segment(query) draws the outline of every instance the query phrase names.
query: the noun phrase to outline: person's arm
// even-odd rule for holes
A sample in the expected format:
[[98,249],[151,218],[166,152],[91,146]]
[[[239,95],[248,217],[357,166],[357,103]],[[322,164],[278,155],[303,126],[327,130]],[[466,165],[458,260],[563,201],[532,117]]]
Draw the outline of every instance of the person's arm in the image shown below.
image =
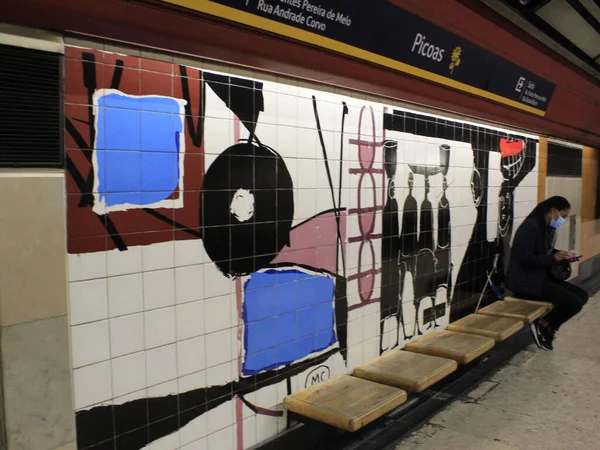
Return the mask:
[[524,266],[535,268],[545,268],[550,267],[556,263],[557,259],[553,254],[536,253],[535,244],[538,239],[540,231],[531,221],[525,221],[516,232],[511,251],[513,256]]

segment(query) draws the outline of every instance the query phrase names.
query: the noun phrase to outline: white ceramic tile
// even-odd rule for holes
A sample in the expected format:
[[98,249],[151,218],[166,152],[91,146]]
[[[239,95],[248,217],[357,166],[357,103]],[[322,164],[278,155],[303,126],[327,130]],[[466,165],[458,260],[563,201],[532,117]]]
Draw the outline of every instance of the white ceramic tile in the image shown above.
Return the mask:
[[143,302],[143,279],[141,273],[108,278],[108,289],[109,311],[110,316],[113,317],[130,314],[142,311],[144,307]]
[[177,378],[178,386],[178,392],[183,393],[197,389],[207,387],[207,382],[206,371],[201,371],[185,376],[180,376]]
[[110,359],[110,350],[108,322],[107,320],[84,324],[72,327],[71,332],[72,349],[73,367],[75,368],[91,364]]
[[152,398],[155,397],[162,397],[172,395],[178,395],[178,385],[177,380],[172,380],[165,383],[150,387],[147,390],[148,397]]
[[298,120],[298,99],[295,95],[279,94],[277,98],[279,106],[279,112],[277,117],[277,121],[279,126],[288,126],[293,127],[297,126]]
[[107,252],[108,276],[115,276],[142,272],[142,247],[130,247],[125,251],[121,251],[117,249]]
[[202,240],[200,239],[194,239],[192,240],[183,240],[175,241],[175,266],[179,267],[183,266],[201,264],[205,262],[207,257]]
[[205,413],[180,429],[180,439],[181,445],[186,445],[186,444],[195,442],[204,438],[207,436],[207,418]]
[[376,337],[371,339],[364,342],[363,345],[363,363],[367,362],[374,359],[379,356],[379,339],[380,338]]
[[364,317],[363,322],[363,340],[367,340],[374,337],[378,335],[380,330],[379,321],[379,314],[370,314]]
[[204,302],[205,312],[205,330],[207,334],[230,328],[236,325],[237,321],[232,324],[232,309],[237,308],[235,301],[235,294],[206,299]]
[[145,334],[145,341],[146,349],[153,348],[172,343],[176,341],[175,307],[170,307],[144,312]]
[[257,444],[257,435],[256,431],[257,421],[257,417],[254,413],[249,417],[245,418],[242,425],[243,429],[243,436],[244,448],[249,448]]
[[110,330],[111,354],[113,358],[129,354],[138,352],[144,349],[144,315],[140,313],[114,318],[110,320]]
[[[181,450],[209,450],[208,443],[208,438],[205,437],[192,442],[182,447],[181,446]],[[191,422],[190,424],[185,427],[188,427],[195,422]]]
[[146,362],[144,352],[139,352],[133,354],[113,359],[112,364],[113,395],[116,397],[131,393],[146,388]]
[[144,308],[146,311],[160,308],[170,306],[174,304],[175,290],[175,273],[174,269],[168,269],[164,270],[161,270],[149,272],[144,272],[143,277],[144,301]]
[[236,376],[234,372],[236,372],[235,368],[237,367],[237,360],[235,363],[235,366],[233,362],[228,362],[224,364],[217,366],[211,367],[206,370],[206,381],[208,386],[214,386],[223,385],[233,380]]
[[156,385],[177,378],[177,361],[176,348],[175,344],[164,346],[146,351],[147,371],[147,376],[148,386]]
[[356,345],[348,347],[348,367],[349,371],[353,370],[356,367],[362,365],[364,361],[363,356],[363,351],[362,344],[358,344]]
[[235,400],[229,401],[222,404],[208,412],[207,411],[208,433],[209,435],[221,430],[232,425],[235,421],[234,404]]
[[87,281],[75,282],[69,283],[70,293],[69,299],[70,301],[70,320],[73,325],[105,319],[108,317],[108,302],[107,283],[105,278]]
[[200,336],[198,337],[177,342],[177,358],[178,376],[184,376],[204,370],[206,366],[205,349],[205,336]]
[[111,375],[111,364],[108,360],[100,363],[73,370],[74,394],[75,407],[77,410],[109,400],[113,396],[112,392]]
[[207,439],[208,443],[208,448],[217,450],[235,450],[235,438],[234,427],[230,426],[213,434],[210,434]]
[[297,201],[295,205],[295,209],[294,216],[301,221],[309,218],[315,214],[317,201],[316,194],[318,191],[315,189],[295,189],[294,191]]
[[176,295],[177,303],[180,304],[197,300],[204,298],[204,265],[197,264],[183,267],[178,267],[175,269],[176,291]]
[[278,433],[278,427],[277,418],[273,417],[261,415],[257,415],[257,441],[260,442],[264,441],[274,436]]
[[229,294],[235,292],[235,282],[222,274],[214,263],[210,262],[203,265],[204,275],[204,280],[207,280],[204,286],[204,298],[209,298]]
[[[298,155],[299,142],[298,141],[298,128],[291,126],[278,126],[279,131],[277,135],[277,143],[276,147],[278,151],[280,151],[282,155],[286,155],[286,165],[292,158],[296,159]],[[296,176],[293,180],[294,182],[297,177],[297,170],[291,176]]]
[[73,254],[68,254],[69,276],[69,281],[80,281],[106,277],[107,273],[107,260],[105,252],[93,252],[95,253]]
[[297,189],[315,189],[317,182],[317,168],[316,163],[318,162],[314,159],[305,159],[309,157],[302,154],[300,159],[298,159],[298,175],[299,179]]
[[198,301],[182,304],[176,306],[176,325],[177,339],[180,341],[205,334],[205,309],[203,300],[198,300]]
[[173,240],[168,242],[158,243],[142,247],[143,265],[143,271],[149,271],[174,267],[175,263],[175,248]]
[[213,367],[225,363],[234,359],[232,352],[232,329],[227,329],[214,333],[205,335],[206,341],[206,367]]

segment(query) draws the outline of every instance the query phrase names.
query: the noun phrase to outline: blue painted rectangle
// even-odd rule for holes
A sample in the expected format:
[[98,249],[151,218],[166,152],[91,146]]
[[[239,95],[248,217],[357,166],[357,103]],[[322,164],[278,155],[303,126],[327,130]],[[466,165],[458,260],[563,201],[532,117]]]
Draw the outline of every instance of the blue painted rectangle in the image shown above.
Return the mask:
[[96,129],[96,154],[99,199],[109,207],[119,205],[130,205],[147,206],[169,198],[179,185],[180,134],[183,130],[180,102],[174,98],[150,96],[146,97],[133,97],[111,92],[98,98]]
[[292,270],[269,270],[252,274],[244,286],[244,298],[243,315],[245,323],[244,345],[246,354],[242,370],[244,375],[252,375],[262,371],[276,368],[302,359],[313,353],[327,349],[337,341],[334,318],[335,314],[333,302],[335,294],[334,280],[327,275],[308,273],[294,269]]

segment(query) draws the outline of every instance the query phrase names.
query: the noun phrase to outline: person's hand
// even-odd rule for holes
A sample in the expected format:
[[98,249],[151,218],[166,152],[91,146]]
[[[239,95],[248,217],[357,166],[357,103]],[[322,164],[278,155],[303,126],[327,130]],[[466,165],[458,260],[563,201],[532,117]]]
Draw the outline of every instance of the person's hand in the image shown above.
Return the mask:
[[556,261],[559,262],[568,259],[570,256],[569,252],[565,251],[558,251],[555,255]]

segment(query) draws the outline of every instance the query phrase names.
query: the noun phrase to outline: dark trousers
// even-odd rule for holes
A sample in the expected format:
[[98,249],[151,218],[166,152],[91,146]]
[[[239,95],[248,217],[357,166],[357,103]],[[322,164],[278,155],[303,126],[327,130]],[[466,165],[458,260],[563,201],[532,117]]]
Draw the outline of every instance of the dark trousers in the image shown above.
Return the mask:
[[540,297],[526,294],[515,294],[515,297],[530,300],[538,300],[552,303],[555,307],[544,318],[555,331],[559,329],[561,325],[580,312],[583,306],[587,303],[589,296],[583,289],[566,281],[557,281],[548,279],[544,286]]
[[582,308],[588,301],[588,294],[581,288],[565,281],[548,280],[543,287],[540,300],[550,302],[554,305],[553,310],[544,317],[544,318],[556,332],[561,325],[580,312]]

